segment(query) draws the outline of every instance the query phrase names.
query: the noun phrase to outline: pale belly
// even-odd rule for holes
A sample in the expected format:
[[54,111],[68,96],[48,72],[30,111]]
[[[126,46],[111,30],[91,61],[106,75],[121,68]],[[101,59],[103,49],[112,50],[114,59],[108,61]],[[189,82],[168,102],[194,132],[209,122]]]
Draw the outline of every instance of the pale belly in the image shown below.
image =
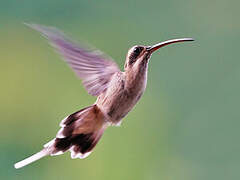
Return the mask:
[[99,107],[104,113],[109,121],[114,124],[118,124],[128,113],[133,108],[140,98],[143,92],[135,94],[130,94],[125,91],[125,93],[123,90],[123,92],[119,94],[114,96],[110,96],[100,97],[100,99],[98,99],[97,104]]
[[121,86],[122,81],[115,82],[116,84],[111,87],[103,94],[99,96],[96,103],[101,110],[103,111],[106,116],[108,121],[109,121],[113,124],[119,124],[120,122],[136,104],[142,95],[145,90],[146,86],[146,79],[145,77],[142,81],[138,83],[136,87],[130,90],[123,85],[123,83]]

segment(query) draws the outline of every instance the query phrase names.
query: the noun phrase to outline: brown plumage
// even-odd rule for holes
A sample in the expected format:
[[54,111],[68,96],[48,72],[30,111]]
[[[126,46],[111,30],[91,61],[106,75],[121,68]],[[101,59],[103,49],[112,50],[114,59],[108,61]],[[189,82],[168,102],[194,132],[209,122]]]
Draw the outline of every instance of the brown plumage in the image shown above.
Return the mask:
[[89,155],[101,137],[105,129],[111,125],[119,125],[121,121],[135,105],[142,95],[146,87],[147,81],[147,76],[148,62],[153,52],[163,46],[173,43],[186,41],[190,41],[194,40],[190,38],[176,39],[167,41],[151,46],[133,46],[128,52],[124,68],[124,72],[121,72],[116,64],[111,59],[99,51],[88,50],[80,45],[72,41],[68,38],[60,31],[55,28],[42,26],[33,24],[26,24],[30,27],[38,31],[49,40],[50,44],[57,49],[67,63],[82,81],[83,84],[89,94],[97,97],[96,102],[91,106],[87,107],[68,116],[59,124],[61,128],[54,139],[48,143],[44,145],[43,150],[26,159],[15,164],[15,168],[20,168],[41,158],[48,155],[58,155],[70,150],[72,158],[84,158]]

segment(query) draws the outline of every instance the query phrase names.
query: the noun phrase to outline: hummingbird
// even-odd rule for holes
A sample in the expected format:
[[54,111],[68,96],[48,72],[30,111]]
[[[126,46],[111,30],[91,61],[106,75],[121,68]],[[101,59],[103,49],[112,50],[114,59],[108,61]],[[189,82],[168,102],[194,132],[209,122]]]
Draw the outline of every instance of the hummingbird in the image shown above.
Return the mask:
[[92,50],[83,46],[69,38],[61,31],[57,29],[57,28],[34,24],[25,24],[29,27],[41,33],[58,52],[81,80],[83,85],[89,94],[97,97],[96,102],[92,105],[84,108],[68,116],[61,121],[60,125],[61,129],[57,132],[56,137],[44,145],[42,150],[35,154],[13,165],[17,169],[23,167],[48,155],[54,156],[62,154],[70,150],[71,158],[85,158],[90,154],[100,139],[107,127],[112,126],[119,126],[123,118],[127,115],[140,99],[145,90],[147,82],[147,77],[149,60],[153,52],[167,45],[180,42],[193,41],[193,38],[187,38],[173,39],[158,43],[152,46],[136,45],[129,49],[127,54],[123,73],[118,67],[116,63],[108,56],[107,56],[98,50]]

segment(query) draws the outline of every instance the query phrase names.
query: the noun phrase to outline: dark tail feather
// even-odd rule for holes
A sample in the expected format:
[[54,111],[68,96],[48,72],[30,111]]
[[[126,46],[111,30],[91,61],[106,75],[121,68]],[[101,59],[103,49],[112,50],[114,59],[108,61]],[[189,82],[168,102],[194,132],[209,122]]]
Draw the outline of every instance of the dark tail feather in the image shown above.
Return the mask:
[[101,111],[97,106],[98,105],[94,105],[83,109],[69,116],[63,120],[60,124],[61,128],[57,134],[56,138],[51,142],[44,147],[51,147],[52,151],[51,155],[58,155],[63,153],[69,150],[72,158],[84,158],[88,156],[96,145],[103,133],[107,126],[106,122],[105,122],[103,113]]
[[92,151],[101,137],[104,131],[104,129],[95,132],[84,134],[83,133],[81,134],[73,135],[69,137],[63,138],[57,138],[54,140],[53,149],[54,149],[51,154],[52,155],[58,155],[63,153],[69,150],[71,153],[71,157],[74,158],[78,158],[82,159],[88,156]]
[[72,114],[63,120],[60,124],[61,128],[57,134],[56,138],[44,145],[44,149],[41,151],[26,159],[15,164],[15,168],[20,168],[40,159],[45,156],[50,155],[58,155],[62,154],[67,151],[71,151],[71,158],[84,158],[88,156],[96,145],[101,137],[104,131],[108,125],[105,120],[104,116],[100,109],[95,105],[88,107],[83,109],[77,112]]

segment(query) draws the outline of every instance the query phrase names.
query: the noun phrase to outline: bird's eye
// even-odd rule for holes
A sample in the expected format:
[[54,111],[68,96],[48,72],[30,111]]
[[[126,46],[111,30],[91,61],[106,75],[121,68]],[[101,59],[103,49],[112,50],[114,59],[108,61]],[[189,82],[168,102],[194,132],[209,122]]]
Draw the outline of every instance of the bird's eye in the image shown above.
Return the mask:
[[136,62],[137,59],[141,52],[142,52],[143,48],[144,47],[137,46],[135,48],[134,46],[134,50],[133,48],[131,55],[130,53],[129,60],[130,58],[129,64],[134,64],[132,63]]
[[135,56],[138,56],[140,54],[141,50],[141,48],[139,47],[135,47],[133,51]]

